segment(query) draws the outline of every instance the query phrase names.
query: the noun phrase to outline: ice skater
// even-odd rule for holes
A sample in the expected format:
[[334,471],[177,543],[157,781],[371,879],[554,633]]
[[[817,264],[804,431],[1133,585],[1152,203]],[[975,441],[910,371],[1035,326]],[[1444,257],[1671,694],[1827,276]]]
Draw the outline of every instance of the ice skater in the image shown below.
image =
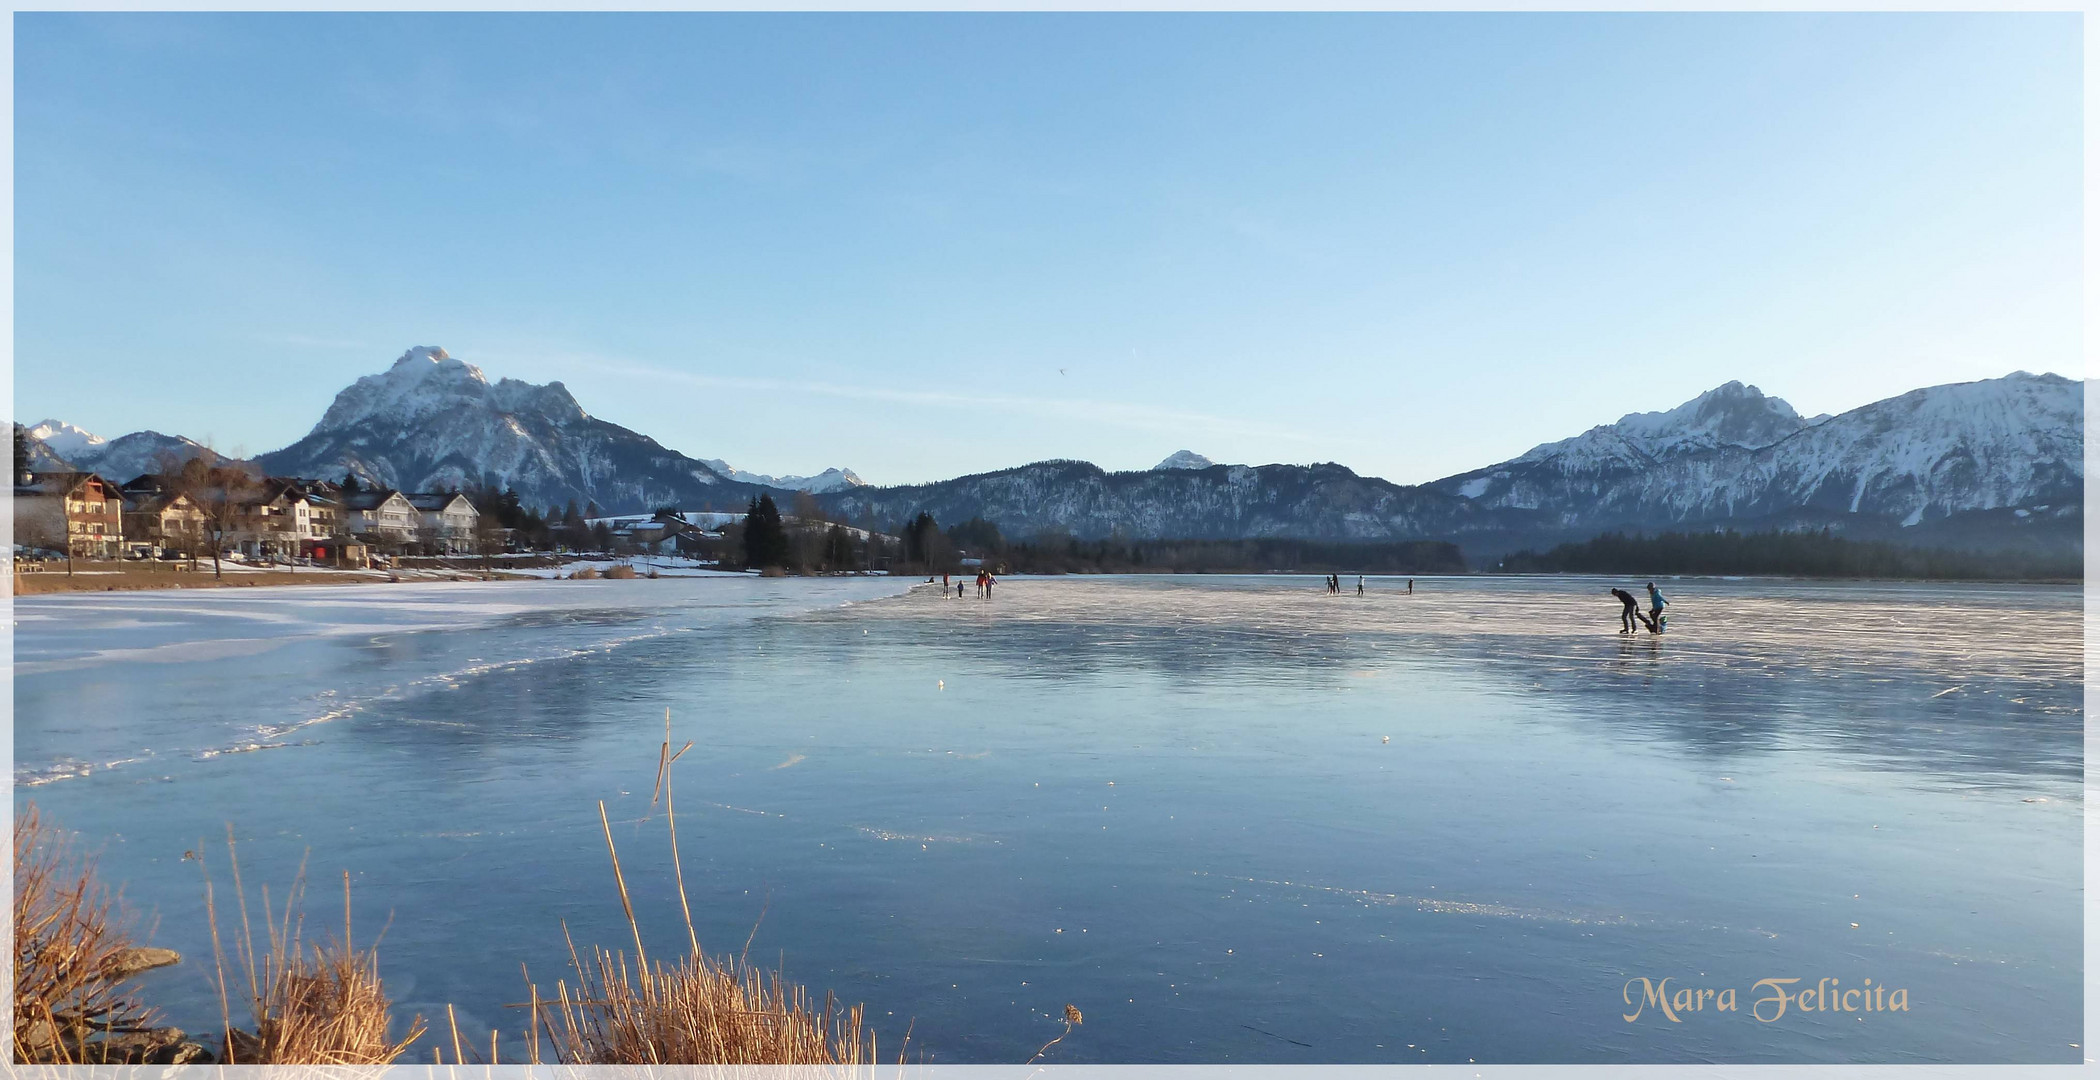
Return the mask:
[[1407,593],[1411,595],[1415,592],[1414,585],[1414,579],[1410,578],[1407,583]]
[[1359,597],[1364,595],[1365,589],[1364,578],[1360,575],[1356,584],[1356,592]]
[[1609,590],[1622,604],[1622,634],[1632,634],[1635,630],[1637,623],[1644,620],[1639,608],[1638,600],[1630,593],[1620,588],[1613,587]]
[[1646,587],[1650,603],[1650,619],[1659,633],[1663,620],[1663,610],[1668,602],[1662,595],[1653,582],[1649,582]]

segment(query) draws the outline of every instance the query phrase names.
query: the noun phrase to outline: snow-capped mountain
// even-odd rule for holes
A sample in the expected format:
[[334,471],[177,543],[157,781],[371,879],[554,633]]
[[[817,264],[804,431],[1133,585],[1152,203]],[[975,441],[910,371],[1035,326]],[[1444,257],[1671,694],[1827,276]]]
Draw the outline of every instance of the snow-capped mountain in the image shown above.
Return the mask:
[[1230,466],[1202,470],[1174,469],[1110,473],[1084,461],[1052,461],[924,485],[888,488],[866,487],[822,497],[820,503],[852,520],[894,525],[925,509],[946,526],[978,516],[994,523],[1008,536],[1021,539],[1046,531],[1096,539],[1118,533],[1141,538],[1225,538],[1292,537],[1366,541],[1447,536],[1476,531],[1521,516],[1492,510],[1453,495],[1358,475],[1339,464]]
[[1971,512],[2014,509],[2053,515],[2082,504],[2083,385],[2059,376],[2018,372],[2004,378],[1924,388],[1831,417],[1803,420],[1785,403],[1733,382],[1666,413],[1635,414],[1561,442],[1546,444],[1508,462],[1436,481],[1430,486],[1490,508],[1533,510],[1562,528],[1667,527],[1700,522],[1859,515],[1908,527]]
[[14,426],[18,441],[17,450],[22,454],[15,463],[16,470],[26,469],[33,472],[73,471],[75,467],[71,462],[58,455],[40,438],[33,433],[35,429],[16,422]]
[[1183,449],[1172,454],[1153,467],[1153,471],[1170,470],[1198,470],[1207,469],[1216,464],[1213,460],[1189,450]]
[[190,439],[147,430],[133,433],[110,440],[90,453],[73,459],[78,467],[92,470],[117,483],[123,483],[144,473],[158,471],[168,464],[209,452],[206,448]]
[[814,493],[827,493],[866,485],[865,481],[850,469],[832,468],[811,476],[775,476],[738,469],[719,459],[701,459],[703,463],[722,476],[735,481],[772,487],[790,491],[808,491]]
[[68,461],[84,460],[105,444],[106,440],[74,425],[53,419],[46,419],[27,429],[28,433],[49,448],[51,452]]
[[1198,467],[1180,455],[1147,472],[1107,473],[1085,462],[1050,462],[907,488],[866,488],[829,496],[824,503],[852,517],[893,525],[924,509],[947,525],[981,516],[1016,538],[1050,530],[1082,537],[1211,538],[1285,536],[1327,539],[1451,539],[1478,553],[1585,538],[1607,529],[1828,525],[1863,538],[1909,536],[1922,542],[2075,544],[2082,500],[2083,387],[2072,379],[2017,373],[2006,378],[1922,389],[1832,417],[1802,418],[1790,405],[1733,381],[1668,411],[1632,414],[1574,437],[1540,446],[1513,460],[1413,488],[1357,475],[1339,466]]
[[1603,479],[1635,474],[1682,455],[1721,448],[1753,449],[1769,445],[1810,425],[1786,401],[1765,395],[1757,388],[1732,381],[1668,411],[1627,414],[1614,424],[1597,426],[1578,436],[1540,445],[1509,461],[1435,482],[1434,487],[1496,506],[1539,508],[1573,496],[1595,492]]
[[1733,380],[1668,411],[1628,414],[1612,425],[1597,427],[1581,436],[1534,448],[1517,460],[1532,460],[1579,455],[1596,443],[1621,442],[1656,461],[1684,453],[1720,447],[1756,448],[1768,445],[1808,425],[1786,401],[1763,394],[1758,388]]
[[107,440],[69,423],[48,419],[26,430],[55,460],[38,467],[45,468],[66,468],[95,472],[116,483],[122,483],[142,474],[205,451],[204,447],[189,439],[146,430]]
[[1802,509],[1893,518],[1905,527],[1970,511],[2013,509],[2050,512],[2082,503],[2084,386],[2068,378],[2019,372],[2003,378],[1920,389],[1843,413],[1758,449],[1684,457],[1655,469],[1614,499],[1648,512],[1674,514],[1690,520],[1783,514]]
[[319,423],[299,442],[256,459],[271,474],[335,478],[351,472],[367,483],[416,491],[486,484],[514,488],[529,506],[597,505],[604,514],[646,512],[664,504],[703,510],[740,504],[751,489],[638,433],[587,414],[560,382],[538,385],[506,378],[492,384],[477,367],[453,357],[440,347],[413,347],[385,372],[363,377],[339,393]]

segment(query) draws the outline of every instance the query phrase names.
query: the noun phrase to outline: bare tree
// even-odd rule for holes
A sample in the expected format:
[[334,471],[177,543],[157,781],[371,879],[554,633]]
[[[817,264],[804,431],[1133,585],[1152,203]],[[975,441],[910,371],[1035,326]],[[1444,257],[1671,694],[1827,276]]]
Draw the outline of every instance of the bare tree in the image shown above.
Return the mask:
[[475,533],[475,543],[482,557],[483,581],[493,580],[492,556],[495,550],[504,545],[508,531],[496,514],[484,511],[478,514]]
[[238,530],[244,506],[262,492],[262,480],[244,463],[223,457],[207,447],[196,450],[165,476],[171,491],[187,496],[202,515],[202,529],[210,544],[215,578],[223,577],[221,556],[226,538]]
[[64,508],[65,501],[63,492],[18,497],[15,502],[14,539],[17,555],[24,546],[64,552],[68,577],[73,574],[73,545]]
[[796,492],[793,498],[793,514],[803,528],[817,527],[825,523],[827,519],[813,493],[805,489]]

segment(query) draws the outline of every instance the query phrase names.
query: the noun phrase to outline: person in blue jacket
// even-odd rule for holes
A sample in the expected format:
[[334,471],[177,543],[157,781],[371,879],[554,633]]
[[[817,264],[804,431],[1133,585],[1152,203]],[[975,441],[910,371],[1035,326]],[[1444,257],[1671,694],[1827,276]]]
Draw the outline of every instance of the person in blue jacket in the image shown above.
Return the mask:
[[1646,586],[1650,602],[1650,621],[1657,626],[1661,626],[1662,612],[1668,602],[1659,591],[1653,582],[1649,582]]

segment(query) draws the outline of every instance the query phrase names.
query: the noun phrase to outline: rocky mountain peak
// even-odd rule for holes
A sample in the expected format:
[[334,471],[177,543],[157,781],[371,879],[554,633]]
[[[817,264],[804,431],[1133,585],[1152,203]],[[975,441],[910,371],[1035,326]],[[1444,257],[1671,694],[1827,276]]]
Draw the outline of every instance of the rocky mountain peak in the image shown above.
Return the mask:
[[1190,470],[1198,470],[1210,468],[1215,464],[1213,460],[1185,449],[1174,453],[1153,467],[1153,471],[1185,469]]
[[409,349],[395,361],[394,367],[398,368],[404,365],[412,365],[420,361],[434,363],[452,359],[449,353],[441,346],[416,346]]
[[816,494],[824,494],[866,486],[866,482],[850,469],[834,467],[812,475],[770,475],[737,468],[720,459],[700,459],[702,463],[722,476],[735,482],[754,484],[794,491],[806,491]]
[[1615,425],[1628,434],[1642,436],[1664,448],[1707,448],[1724,445],[1753,449],[1771,444],[1802,428],[1803,422],[1797,411],[1784,400],[1763,394],[1757,387],[1732,380],[1666,412],[1627,414]]
[[1578,469],[1605,465],[1634,468],[1682,454],[1724,447],[1755,449],[1775,443],[1809,425],[1790,404],[1739,381],[1730,381],[1669,410],[1624,414],[1616,423],[1595,427],[1576,437],[1539,445],[1518,458],[1517,462],[1561,461]]
[[403,353],[386,372],[364,376],[338,394],[313,433],[338,432],[375,425],[403,425],[462,410],[491,414],[535,414],[557,423],[575,423],[589,418],[560,381],[539,385],[508,378],[492,385],[478,366],[460,360],[438,346],[416,346]]

